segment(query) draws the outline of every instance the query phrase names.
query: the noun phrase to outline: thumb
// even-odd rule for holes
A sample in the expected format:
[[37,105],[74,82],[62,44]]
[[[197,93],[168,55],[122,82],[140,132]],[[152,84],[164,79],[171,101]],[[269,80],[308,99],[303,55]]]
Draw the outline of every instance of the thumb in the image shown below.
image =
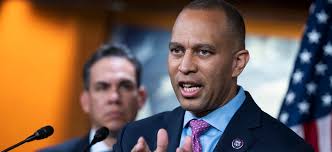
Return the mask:
[[137,143],[133,148],[131,151],[132,152],[150,152],[149,148],[143,137],[140,137],[137,142]]
[[159,129],[158,133],[157,134],[157,149],[154,151],[159,152],[165,152],[167,151],[168,143],[168,135],[166,130],[164,129]]
[[186,152],[192,152],[192,141],[190,136],[187,136],[185,139],[184,144],[182,146],[183,151]]

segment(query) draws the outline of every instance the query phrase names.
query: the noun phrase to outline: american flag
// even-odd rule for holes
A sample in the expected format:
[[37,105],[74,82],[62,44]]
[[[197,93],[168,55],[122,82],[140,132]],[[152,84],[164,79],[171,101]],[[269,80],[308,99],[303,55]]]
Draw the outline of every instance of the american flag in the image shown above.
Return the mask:
[[289,87],[280,111],[279,120],[288,126],[299,135],[305,139],[309,143],[313,146],[316,152],[332,152],[332,71],[332,0],[315,0],[312,4],[309,11],[310,12],[298,55],[295,64],[289,85]]

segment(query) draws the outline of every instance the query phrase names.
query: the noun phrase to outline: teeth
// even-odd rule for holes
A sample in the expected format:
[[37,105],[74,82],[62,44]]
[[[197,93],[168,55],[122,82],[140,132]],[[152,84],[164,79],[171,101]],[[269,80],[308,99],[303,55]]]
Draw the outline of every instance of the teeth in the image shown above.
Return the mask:
[[189,88],[193,85],[189,84],[183,84],[183,87],[185,88]]
[[199,89],[199,87],[184,87],[184,91],[189,92],[193,92]]

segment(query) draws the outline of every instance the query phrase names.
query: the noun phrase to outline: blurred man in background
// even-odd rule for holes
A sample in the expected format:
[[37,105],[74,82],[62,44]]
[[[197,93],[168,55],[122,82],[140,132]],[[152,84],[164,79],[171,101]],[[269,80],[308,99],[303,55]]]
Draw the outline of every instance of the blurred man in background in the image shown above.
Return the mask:
[[92,55],[90,59],[85,63],[83,71],[83,79],[84,89],[81,95],[80,100],[81,106],[84,112],[89,116],[91,124],[91,128],[88,134],[81,138],[74,138],[59,145],[41,150],[41,152],[82,152],[92,140],[97,129],[103,126],[107,127],[110,131],[109,137],[91,147],[90,152],[100,152],[111,151],[113,145],[116,141],[116,136],[125,124],[135,119],[138,111],[144,104],[146,99],[146,92],[141,83],[141,65],[137,59],[123,46],[111,45],[104,45]]

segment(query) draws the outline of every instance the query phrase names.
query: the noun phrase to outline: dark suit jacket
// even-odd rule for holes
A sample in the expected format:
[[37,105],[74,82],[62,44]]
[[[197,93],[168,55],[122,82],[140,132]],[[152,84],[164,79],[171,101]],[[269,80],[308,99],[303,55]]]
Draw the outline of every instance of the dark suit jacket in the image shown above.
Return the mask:
[[89,142],[89,136],[86,136],[82,138],[75,138],[67,141],[61,144],[53,146],[54,147],[49,147],[38,151],[41,152],[83,152],[84,148],[88,146]]
[[[294,152],[313,152],[313,149],[300,137],[287,127],[261,110],[256,104],[248,92],[246,92],[246,99],[230,121],[214,150],[218,152]],[[179,107],[172,111],[161,113],[139,121],[130,123],[124,127],[121,133],[118,137],[118,143],[112,148],[117,152],[130,152],[132,148],[136,143],[139,137],[143,136],[152,151],[156,149],[157,133],[160,128],[163,128],[167,130],[169,139],[168,152],[175,152],[176,148],[179,146],[181,135],[185,110]],[[231,142],[235,139],[239,139],[243,141],[244,145],[239,149],[234,149]]]

